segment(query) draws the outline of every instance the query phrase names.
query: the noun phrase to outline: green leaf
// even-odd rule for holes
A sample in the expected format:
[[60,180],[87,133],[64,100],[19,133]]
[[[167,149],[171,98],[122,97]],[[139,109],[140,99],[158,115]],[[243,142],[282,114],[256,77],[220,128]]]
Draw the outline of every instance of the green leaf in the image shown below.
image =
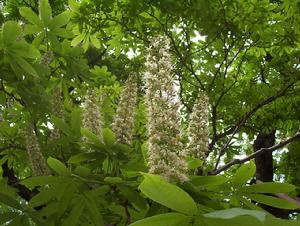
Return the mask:
[[218,176],[192,176],[191,179],[191,183],[195,185],[195,186],[199,186],[204,187],[220,185],[225,183],[229,180],[226,177],[217,175]]
[[65,178],[57,176],[34,176],[36,177],[31,177],[22,181],[21,180],[21,184],[25,185],[27,187],[32,188],[38,186],[49,185],[57,183],[60,183],[64,181],[65,179]]
[[198,159],[193,157],[188,157],[187,161],[188,167],[188,169],[195,169],[203,165],[203,160]]
[[52,116],[52,119],[55,125],[56,126],[63,132],[68,135],[72,135],[72,129],[61,119],[55,116]]
[[81,134],[89,139],[89,141],[90,141],[98,145],[102,145],[103,147],[103,144],[101,142],[99,137],[87,129],[83,128],[81,130]]
[[21,210],[23,209],[21,205],[20,205],[18,201],[17,201],[13,198],[1,192],[0,193],[0,202],[6,205],[16,209]]
[[99,39],[98,39],[96,34],[94,34],[90,36],[91,43],[97,48],[99,49],[101,47]]
[[4,213],[0,213],[0,225],[6,225],[5,223],[13,219],[19,215],[19,213],[17,212],[6,212]]
[[71,46],[77,46],[81,41],[82,43],[83,38],[84,40],[85,34],[80,34],[74,38],[71,42]]
[[39,3],[40,3],[39,6],[39,11],[40,17],[43,22],[45,27],[47,27],[51,19],[52,15],[52,11],[49,3],[48,0],[40,0]]
[[259,203],[260,203],[278,208],[283,209],[296,209],[299,207],[298,205],[294,203],[283,199],[270,196],[258,194],[247,194],[246,196],[251,199]]
[[66,11],[56,16],[50,21],[49,26],[49,27],[54,28],[59,28],[64,26],[69,22],[70,18],[70,11]]
[[181,226],[189,225],[190,220],[191,222],[191,217],[187,216],[183,214],[177,213],[164,213],[166,214],[161,214],[157,215],[147,218],[140,220],[129,225],[130,226],[178,226],[183,225]]
[[113,146],[113,145],[116,141],[116,138],[114,133],[108,128],[104,128],[103,131],[103,137],[104,143],[105,143],[108,148],[109,146],[109,148]]
[[218,211],[217,211],[205,214],[203,216],[212,218],[229,219],[239,216],[245,215],[252,216],[256,218],[261,221],[264,221],[266,218],[266,213],[260,211],[252,210],[247,210],[239,208],[234,208],[230,209]]
[[51,34],[55,34],[57,36],[65,38],[72,38],[74,35],[72,31],[67,30],[64,28],[54,28],[52,29],[51,30]]
[[129,187],[124,186],[120,185],[118,185],[118,187],[121,192],[121,194],[125,196],[137,209],[142,210],[146,210],[148,206],[146,200],[140,196],[140,194],[136,191],[132,189]]
[[65,226],[78,225],[78,222],[81,215],[84,209],[85,205],[84,201],[85,200],[81,199],[80,200],[76,202],[71,211],[69,215],[63,223],[62,226]]
[[232,180],[233,185],[239,187],[243,185],[254,176],[256,169],[255,165],[252,161],[246,164],[243,164],[237,171],[234,176]]
[[17,37],[21,35],[21,30],[20,26],[17,22],[13,21],[7,21],[3,26],[3,41],[4,45],[8,46],[10,44],[15,42],[17,38]]
[[103,226],[104,224],[102,216],[99,211],[95,201],[91,195],[92,194],[86,193],[84,195],[86,198],[86,206],[88,210],[95,225],[99,226]]
[[104,159],[105,157],[105,156],[101,154],[101,155],[98,153],[100,152],[93,152],[89,153],[82,153],[72,156],[68,161],[68,163],[74,163],[72,164],[79,163],[89,160],[94,160],[99,159],[100,156],[102,158],[100,159]]
[[41,206],[48,203],[49,201],[55,197],[59,196],[58,195],[61,191],[64,184],[54,184],[56,185],[52,185],[49,187],[44,187],[44,189],[42,190],[29,201],[28,206],[32,208],[34,207]]
[[42,21],[40,19],[36,14],[37,13],[34,13],[32,9],[28,7],[21,7],[19,10],[20,13],[22,17],[23,17],[28,21],[33,24],[36,25],[41,28],[43,25],[42,26]]
[[105,176],[104,181],[110,184],[120,184],[121,182],[121,184],[125,182],[121,179],[123,178],[117,177],[106,177]]
[[58,160],[54,158],[50,157],[47,160],[47,162],[51,169],[52,169],[60,175],[65,176],[70,176],[71,174],[70,172],[64,164]]
[[239,189],[239,192],[250,193],[288,193],[294,191],[297,187],[291,184],[285,183],[266,182],[258,184],[256,184],[249,186],[241,187],[243,188]]
[[197,215],[198,211],[196,204],[192,198],[183,190],[175,185],[169,183],[165,181],[161,176],[143,173],[144,179],[142,183],[140,184],[139,188],[142,192],[145,195],[149,198],[171,209],[185,214],[192,215]]
[[27,24],[26,23],[24,30],[24,34],[27,35],[38,33],[42,31],[42,28],[39,27],[35,25]]
[[25,71],[29,74],[34,75],[32,76],[37,76],[37,72],[35,70],[26,60],[21,57],[17,56],[14,56],[14,59],[19,66]]

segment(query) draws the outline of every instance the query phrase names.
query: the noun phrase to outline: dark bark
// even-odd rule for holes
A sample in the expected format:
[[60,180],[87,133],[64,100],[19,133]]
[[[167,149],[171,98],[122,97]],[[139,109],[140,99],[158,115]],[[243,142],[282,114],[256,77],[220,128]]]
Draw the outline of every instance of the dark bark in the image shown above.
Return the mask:
[[[265,182],[272,182],[273,180],[273,176],[274,172],[273,167],[273,159],[272,152],[266,152],[261,155],[260,155],[255,158],[256,170],[256,180],[262,181]],[[273,146],[275,143],[275,130],[269,133],[262,133],[262,132],[258,134],[256,139],[254,142],[253,147],[255,152],[261,149],[262,148],[267,148]],[[289,211],[277,208],[271,207],[266,205],[260,204],[260,206],[273,215],[280,218],[288,218],[289,212]]]
[[20,181],[15,175],[13,169],[9,168],[7,161],[6,162],[2,164],[2,168],[3,172],[2,174],[3,178],[7,178],[7,184],[17,189],[20,196],[21,197],[27,201],[28,201],[39,192],[36,189],[32,190],[29,189],[25,186],[21,184],[20,185]]
[[[256,179],[262,181],[267,182],[269,182],[273,181],[273,161],[272,152],[266,152],[261,155],[255,158],[256,170]],[[272,133],[267,134],[263,133],[259,133],[255,141],[254,142],[253,147],[255,152],[262,148],[267,148],[273,146],[275,143],[275,131],[270,132]]]

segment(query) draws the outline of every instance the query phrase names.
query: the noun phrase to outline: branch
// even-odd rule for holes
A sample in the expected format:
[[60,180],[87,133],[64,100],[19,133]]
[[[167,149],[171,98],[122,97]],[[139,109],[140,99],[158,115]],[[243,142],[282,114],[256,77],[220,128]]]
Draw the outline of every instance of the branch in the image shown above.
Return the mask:
[[224,132],[219,134],[216,136],[214,138],[209,145],[209,150],[211,150],[217,141],[222,138],[228,135],[232,134],[233,137],[247,121],[260,109],[264,106],[269,104],[271,103],[280,97],[284,96],[285,95],[287,90],[295,84],[293,83],[291,83],[283,89],[276,94],[264,100],[258,104],[251,110],[246,113],[238,120],[236,124]]
[[262,148],[255,152],[245,158],[241,159],[235,159],[231,161],[223,166],[217,169],[210,172],[208,173],[211,175],[216,175],[228,169],[232,166],[237,164],[241,164],[251,160],[252,159],[257,157],[267,152],[272,152],[283,147],[288,144],[300,138],[300,128],[297,133],[283,141],[275,145],[268,148]]

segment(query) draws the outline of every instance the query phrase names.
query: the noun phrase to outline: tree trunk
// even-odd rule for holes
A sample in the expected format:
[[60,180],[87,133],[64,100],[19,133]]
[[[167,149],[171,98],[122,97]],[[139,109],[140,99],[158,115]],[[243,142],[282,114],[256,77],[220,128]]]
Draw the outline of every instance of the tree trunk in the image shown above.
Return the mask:
[[[273,180],[273,159],[272,152],[267,152],[255,158],[256,170],[256,180],[259,180],[265,182],[272,182]],[[275,143],[275,130],[269,133],[259,133],[253,145],[254,151],[257,151],[262,148],[272,147]],[[260,205],[260,206],[273,215],[280,218],[288,218],[289,213],[290,212],[285,210],[272,207],[261,204]]]

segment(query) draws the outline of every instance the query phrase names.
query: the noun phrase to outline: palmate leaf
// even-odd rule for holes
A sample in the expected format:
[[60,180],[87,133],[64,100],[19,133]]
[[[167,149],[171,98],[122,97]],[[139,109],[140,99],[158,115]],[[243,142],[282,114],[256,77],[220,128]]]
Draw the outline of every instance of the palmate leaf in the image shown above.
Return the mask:
[[20,26],[17,22],[13,21],[7,21],[3,26],[3,44],[6,46],[8,46],[16,41],[17,37],[21,35],[21,30]]

